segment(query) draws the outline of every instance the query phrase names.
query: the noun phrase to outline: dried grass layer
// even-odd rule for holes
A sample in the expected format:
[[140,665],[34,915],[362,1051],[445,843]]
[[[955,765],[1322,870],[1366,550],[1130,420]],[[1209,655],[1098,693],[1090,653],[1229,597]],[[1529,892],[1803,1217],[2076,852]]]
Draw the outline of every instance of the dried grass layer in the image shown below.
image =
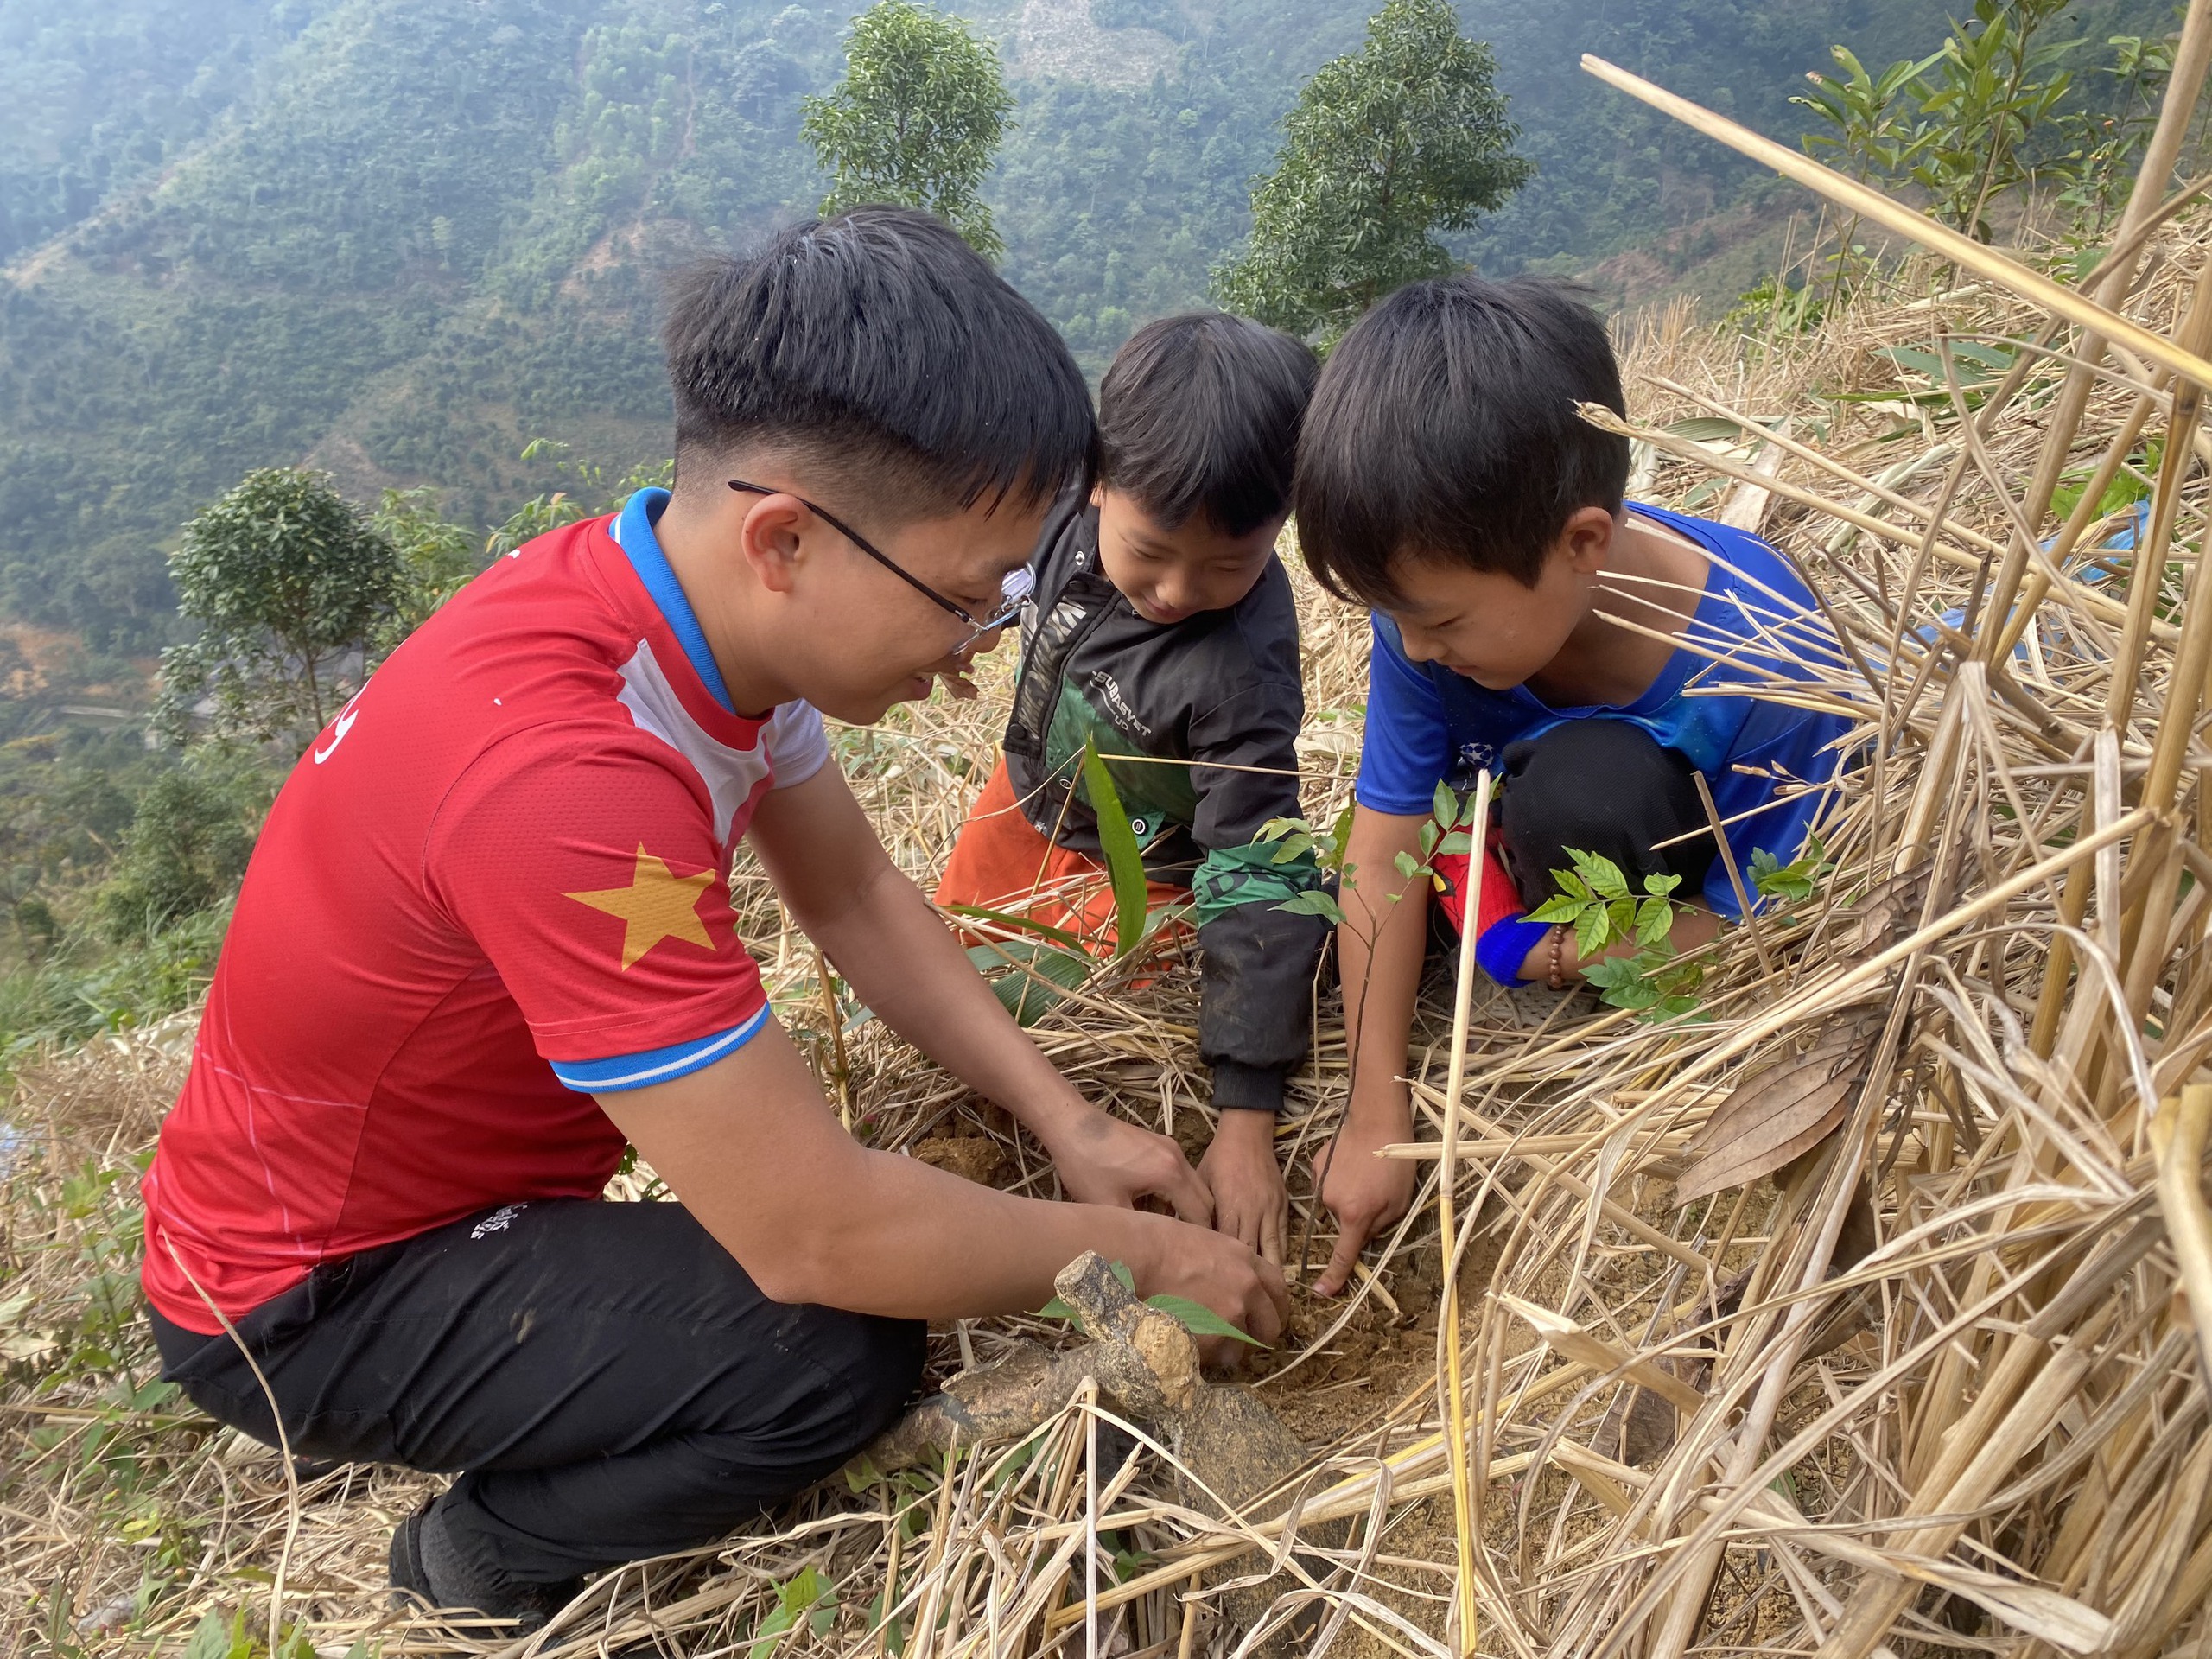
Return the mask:
[[[21,1643],[137,1650],[182,1642],[211,1608],[296,1629],[319,1650],[791,1652],[1232,1654],[1295,1618],[1299,1651],[1575,1655],[2196,1652],[2212,1642],[2212,1461],[2201,1322],[2212,1319],[2212,1234],[2199,1179],[2212,1104],[2207,748],[2196,737],[2212,645],[2212,603],[2193,591],[2208,496],[2194,391],[2121,350],[2072,378],[2066,340],[2004,284],[1912,267],[1897,299],[1863,304],[1814,339],[1751,349],[1665,318],[1631,340],[1640,493],[1764,528],[1819,588],[1834,631],[1767,630],[1811,675],[1771,694],[1847,714],[1856,736],[1825,825],[1833,870],[1807,899],[1727,935],[1714,954],[1700,1021],[1652,1027],[1580,999],[1497,998],[1468,1010],[1456,1114],[1448,988],[1407,1061],[1421,1113],[1422,1201],[1343,1304],[1312,1305],[1256,1386],[1315,1452],[1291,1502],[1252,1504],[1246,1524],[1197,1507],[1174,1456],[1082,1393],[1026,1442],[961,1453],[944,1470],[821,1489],[772,1522],[715,1548],[610,1574],[537,1637],[397,1619],[381,1605],[383,1535],[424,1489],[419,1478],[355,1468],[306,1478],[142,1391],[149,1363],[128,1319],[129,1172],[175,1082],[175,1058],[155,1042],[60,1065],[25,1083],[7,1215],[4,1610]],[[993,1114],[861,1020],[758,889],[746,895],[777,997],[866,1138],[1003,1185],[1048,1194],[1051,1173]],[[1087,1092],[1194,1142],[1207,1131],[1187,967],[1138,983],[1105,969],[1037,1028]],[[932,868],[989,760],[996,699],[843,735],[846,763],[902,861]],[[1308,592],[1311,811],[1341,802],[1357,742],[1364,626]],[[2155,232],[2126,308],[2149,331],[2203,338],[2212,226],[2184,218]],[[1302,1194],[1344,1093],[1341,1022],[1325,1003],[1318,1053],[1282,1124],[1304,1249],[1325,1249],[1328,1226]],[[1063,1331],[1017,1319],[941,1332],[940,1374]],[[1457,1496],[1446,1378],[1457,1361],[1470,1478]],[[1448,1166],[1458,1223],[1447,1286],[1436,1176]],[[2023,494],[2063,484],[2056,532]]]

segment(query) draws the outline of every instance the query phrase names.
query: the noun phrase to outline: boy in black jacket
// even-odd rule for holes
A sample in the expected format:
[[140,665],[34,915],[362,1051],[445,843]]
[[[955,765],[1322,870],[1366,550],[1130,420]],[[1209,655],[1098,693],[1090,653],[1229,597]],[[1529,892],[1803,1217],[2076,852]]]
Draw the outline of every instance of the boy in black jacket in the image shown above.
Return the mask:
[[1147,324],[1119,352],[1100,387],[1101,475],[1093,492],[1064,497],[1047,520],[1033,565],[1035,583],[1004,756],[959,836],[937,901],[1022,912],[1110,946],[1113,913],[1094,813],[1079,775],[1085,738],[1097,747],[1142,849],[1154,902],[1194,899],[1203,957],[1198,1041],[1221,1122],[1200,1167],[1216,1198],[1215,1224],[1281,1263],[1288,1205],[1272,1140],[1287,1074],[1307,1048],[1312,976],[1326,934],[1321,920],[1276,907],[1318,880],[1310,861],[1275,864],[1276,844],[1252,845],[1268,820],[1300,814],[1294,741],[1304,715],[1295,604],[1273,545],[1286,519],[1296,435],[1317,369],[1300,343],[1245,319],[1201,312]]

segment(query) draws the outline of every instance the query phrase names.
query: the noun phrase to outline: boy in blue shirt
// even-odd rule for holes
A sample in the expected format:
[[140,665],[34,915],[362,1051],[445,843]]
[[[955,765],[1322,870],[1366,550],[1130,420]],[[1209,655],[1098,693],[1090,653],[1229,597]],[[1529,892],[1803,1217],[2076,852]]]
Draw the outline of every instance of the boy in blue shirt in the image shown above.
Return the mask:
[[1760,849],[1787,862],[1799,851],[1834,765],[1841,718],[1724,691],[1807,677],[1797,659],[1837,654],[1812,595],[1785,561],[1753,535],[1709,521],[1624,501],[1629,444],[1579,418],[1580,402],[1625,411],[1618,370],[1597,315],[1556,288],[1527,278],[1501,284],[1466,275],[1407,284],[1356,324],[1325,365],[1301,438],[1294,500],[1305,558],[1325,588],[1374,608],[1370,696],[1338,942],[1353,1078],[1345,1119],[1323,1169],[1321,1197],[1339,1224],[1338,1244],[1316,1291],[1340,1291],[1369,1237],[1405,1213],[1416,1166],[1372,1154],[1413,1134],[1402,1066],[1424,953],[1430,882],[1396,875],[1397,855],[1420,855],[1419,836],[1440,781],[1464,792],[1487,767],[1503,791],[1473,875],[1436,861],[1452,889],[1437,906],[1455,931],[1474,888],[1478,960],[1493,979],[1568,985],[1583,969],[1571,929],[1529,923],[1573,848],[1611,857],[1631,879],[1672,873],[1692,905],[1673,930],[1677,951],[1703,944],[1742,909],[1695,786],[1704,777],[1740,872]]

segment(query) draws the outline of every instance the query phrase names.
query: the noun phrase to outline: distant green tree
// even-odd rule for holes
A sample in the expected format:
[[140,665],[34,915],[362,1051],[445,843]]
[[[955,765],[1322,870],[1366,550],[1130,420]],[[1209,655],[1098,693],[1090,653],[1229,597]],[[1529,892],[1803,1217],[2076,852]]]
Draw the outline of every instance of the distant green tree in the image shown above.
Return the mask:
[[377,642],[380,655],[388,652],[471,579],[484,565],[477,537],[443,517],[435,489],[420,488],[406,491],[386,489],[370,522],[372,529],[386,538],[394,549],[400,576],[396,605],[379,632]]
[[1939,219],[1980,241],[1993,239],[1987,212],[1994,198],[2034,180],[2037,171],[2031,139],[2041,130],[2066,135],[2066,124],[2057,121],[2071,90],[2072,73],[2061,67],[2075,43],[2037,38],[2059,16],[2069,0],[1976,0],[1972,18],[1954,23],[1951,35],[1921,86],[1923,124],[1911,160],[1911,178],[1929,192],[1931,209]]
[[1005,251],[979,191],[1014,108],[995,49],[961,19],[908,0],[879,0],[850,26],[846,75],[827,97],[806,97],[801,132],[833,179],[819,210],[826,215],[870,203],[893,203],[926,209],[945,220],[987,258],[997,259]]
[[243,875],[254,838],[239,788],[251,774],[226,775],[219,770],[186,766],[169,772],[156,781],[140,798],[113,875],[97,890],[97,909],[103,932],[118,944],[151,935],[182,918],[212,908],[229,897]]
[[174,737],[184,734],[192,705],[212,690],[215,735],[297,743],[320,728],[366,672],[373,641],[402,599],[404,577],[394,543],[335,491],[327,476],[295,467],[257,470],[188,523],[169,564],[181,615],[200,627],[197,639],[163,652],[160,728]]
[[1470,228],[1483,213],[1497,210],[1532,174],[1532,165],[1510,149],[1516,134],[1493,82],[1497,65],[1489,47],[1462,36],[1450,0],[1390,0],[1370,18],[1363,49],[1325,63],[1306,85],[1285,122],[1285,138],[1273,171],[1257,181],[1252,194],[1253,230],[1244,254],[1215,270],[1215,292],[1223,303],[1290,332],[1332,342],[1375,300],[1409,280],[1446,273],[1454,261],[1432,232]]

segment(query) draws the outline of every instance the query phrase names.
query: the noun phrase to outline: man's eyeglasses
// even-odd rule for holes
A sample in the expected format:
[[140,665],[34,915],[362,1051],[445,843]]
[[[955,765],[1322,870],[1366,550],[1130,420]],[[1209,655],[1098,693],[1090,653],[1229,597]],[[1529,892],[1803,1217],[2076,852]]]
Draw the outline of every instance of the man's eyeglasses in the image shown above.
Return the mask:
[[730,479],[728,485],[733,491],[766,495],[789,494],[846,537],[855,547],[969,626],[971,631],[949,653],[959,656],[1014,621],[1033,588],[1033,573],[1027,564],[1007,574],[1001,581],[1001,603],[998,608],[982,620],[905,569],[852,528],[819,505],[789,491]]

